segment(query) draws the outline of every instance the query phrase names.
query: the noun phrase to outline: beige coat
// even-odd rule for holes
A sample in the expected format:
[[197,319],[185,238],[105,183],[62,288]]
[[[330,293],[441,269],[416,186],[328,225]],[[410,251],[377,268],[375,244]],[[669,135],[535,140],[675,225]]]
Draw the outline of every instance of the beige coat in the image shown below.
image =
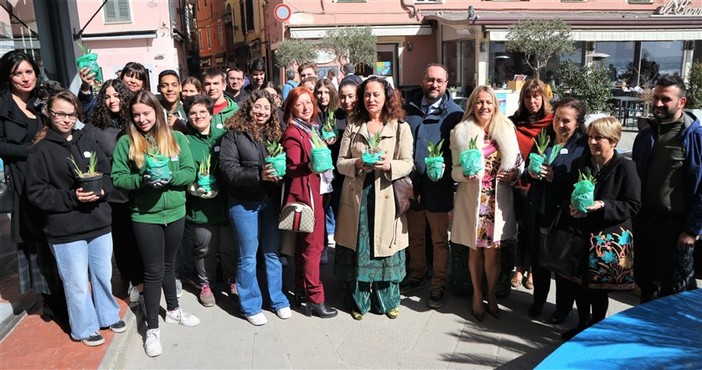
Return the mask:
[[[413,141],[408,123],[402,123],[400,127],[400,144],[398,156],[399,160],[392,160],[391,170],[381,174],[377,171],[374,185],[375,195],[375,222],[373,226],[374,238],[372,245],[375,256],[380,257],[390,256],[408,246],[408,233],[405,216],[396,219],[394,196],[392,181],[408,175],[413,167]],[[350,122],[346,129],[342,138],[337,166],[339,173],[345,177],[343,183],[336,227],[335,238],[337,245],[356,250],[361,197],[365,174],[359,175],[355,167],[355,162],[368,147],[368,131],[366,122]],[[379,147],[390,157],[394,154],[398,121],[389,121],[381,129],[381,139]]]
[[[477,143],[478,149],[484,147],[485,131],[471,120],[460,122],[451,132],[450,139],[450,146],[453,160],[452,177],[458,184],[454,202],[454,213],[451,234],[451,240],[456,243],[476,249],[479,208],[479,201],[484,171],[480,172],[476,179],[467,179],[463,174],[459,156],[462,151],[468,149],[470,139],[478,136]],[[495,225],[493,237],[493,241],[510,240],[515,238],[517,229],[513,201],[513,192],[510,184],[497,181],[496,190]],[[519,149],[514,126],[508,121],[493,133],[501,158],[500,170],[508,170],[513,169],[519,156]],[[523,161],[520,161],[519,174],[524,169]]]

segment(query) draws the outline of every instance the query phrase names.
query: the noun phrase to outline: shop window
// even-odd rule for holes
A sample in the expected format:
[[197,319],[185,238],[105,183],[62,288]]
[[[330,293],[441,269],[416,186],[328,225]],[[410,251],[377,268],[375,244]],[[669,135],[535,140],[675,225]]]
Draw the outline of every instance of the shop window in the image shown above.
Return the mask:
[[548,82],[552,80],[559,67],[562,62],[571,62],[577,66],[582,66],[584,63],[585,53],[584,51],[586,46],[584,41],[578,41],[574,43],[575,51],[571,54],[559,56],[553,56],[548,62],[546,67],[541,73],[541,79],[546,82]]
[[465,40],[461,41],[451,41],[443,43],[443,63],[447,68],[449,72],[448,81],[448,88],[456,87],[456,94],[460,96],[468,96],[475,86],[475,40]]
[[[593,62],[609,69],[610,81],[630,80],[630,76],[633,71],[636,49],[636,42],[632,41],[627,41],[623,42],[596,42],[596,52],[594,53]],[[634,83],[637,78],[634,78]]]
[[114,23],[131,22],[131,16],[130,11],[129,0],[107,0],[105,5],[104,10],[105,23]]
[[493,87],[500,88],[507,87],[507,82],[513,80],[515,74],[521,74],[529,76],[534,74],[527,63],[523,53],[511,52],[506,50],[505,42],[490,42],[489,71],[489,81]]

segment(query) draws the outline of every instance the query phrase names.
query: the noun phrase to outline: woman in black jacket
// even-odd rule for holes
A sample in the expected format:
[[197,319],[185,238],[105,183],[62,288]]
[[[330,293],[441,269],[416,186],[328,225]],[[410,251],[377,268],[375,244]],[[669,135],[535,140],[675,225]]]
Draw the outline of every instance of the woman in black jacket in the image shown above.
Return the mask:
[[[43,211],[45,224],[44,231],[54,255],[65,290],[72,338],[90,346],[98,346],[105,342],[99,332],[99,328],[109,328],[115,332],[125,332],[126,325],[119,317],[119,306],[111,292],[112,268],[111,210],[104,196],[113,189],[109,175],[110,165],[96,141],[79,130],[72,130],[82,112],[78,98],[68,91],[62,91],[50,97],[47,104],[48,126],[37,135],[37,141],[27,157],[28,172],[26,179],[26,190],[29,201]],[[84,189],[82,181],[84,170],[88,175],[97,173],[97,181],[101,181],[100,191]]]
[[226,183],[229,196],[229,218],[234,231],[238,254],[236,283],[242,312],[250,323],[257,326],[266,324],[267,320],[262,310],[262,296],[256,276],[256,255],[260,247],[265,263],[268,293],[272,308],[280,319],[291,318],[290,304],[282,290],[282,266],[279,258],[280,246],[280,233],[278,227],[278,220],[282,174],[278,174],[272,166],[264,161],[267,156],[266,142],[279,142],[282,135],[278,115],[274,113],[274,99],[265,90],[256,90],[247,97],[239,111],[227,121],[228,132],[222,140],[220,158],[222,176]]

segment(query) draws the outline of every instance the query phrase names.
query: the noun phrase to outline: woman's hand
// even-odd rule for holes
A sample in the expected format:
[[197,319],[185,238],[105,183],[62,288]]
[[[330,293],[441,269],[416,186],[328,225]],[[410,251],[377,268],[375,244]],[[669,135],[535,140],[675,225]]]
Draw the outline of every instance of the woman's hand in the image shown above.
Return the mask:
[[85,192],[82,188],[78,188],[77,190],[76,188],[76,196],[79,202],[85,203],[94,202],[100,199],[104,194],[104,190],[101,190],[101,194],[99,196],[94,194],[96,193],[91,191],[89,192]]
[[476,180],[478,179],[478,175],[477,174],[471,175],[465,175],[464,173],[464,177],[469,180]]
[[547,181],[549,182],[553,182],[554,174],[554,173],[551,166],[549,165],[543,165],[541,168],[541,177]]
[[380,160],[377,161],[374,166],[374,169],[378,170],[389,171],[391,170],[391,160],[386,159],[386,154],[384,154],[380,156]]
[[517,168],[513,168],[507,171],[501,171],[497,174],[496,179],[496,180],[501,182],[512,183],[516,181],[518,174],[518,170]]
[[333,138],[329,138],[324,140],[327,145],[330,146],[334,144],[337,140],[337,138],[335,137],[331,137]]
[[275,176],[275,170],[270,163],[266,164],[261,173],[261,179],[264,181],[276,182],[280,180],[281,178],[277,176]]
[[86,92],[91,90],[92,85],[94,84],[95,75],[96,74],[89,69],[90,68],[85,67],[80,70],[79,76],[82,82],[81,85],[81,90]]
[[357,171],[368,172],[372,170],[373,170],[373,167],[369,166],[368,166],[363,162],[361,157],[358,157],[355,162],[354,164]]
[[[588,216],[588,213],[585,213],[581,212],[572,205],[569,205],[569,208],[571,217],[576,218],[583,218]],[[587,207],[587,209],[590,209],[590,207]]]
[[596,211],[601,209],[604,208],[605,203],[603,201],[599,200],[596,200],[592,203],[594,204],[585,208],[588,210],[588,213]]

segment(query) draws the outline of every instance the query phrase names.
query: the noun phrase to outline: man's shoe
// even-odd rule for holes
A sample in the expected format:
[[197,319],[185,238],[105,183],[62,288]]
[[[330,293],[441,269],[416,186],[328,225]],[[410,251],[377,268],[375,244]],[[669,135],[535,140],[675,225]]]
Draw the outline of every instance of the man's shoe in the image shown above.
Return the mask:
[[442,307],[443,303],[444,293],[444,288],[440,286],[432,286],[430,290],[429,299],[427,303],[428,307],[436,309]]
[[216,301],[215,297],[208,284],[202,284],[201,286],[201,290],[199,294],[199,300],[201,304],[205,307],[210,307],[214,306]]
[[405,294],[418,289],[422,288],[426,286],[426,280],[422,278],[409,278],[404,280],[400,284],[400,293]]
[[199,318],[191,314],[184,311],[180,308],[177,308],[173,310],[166,312],[165,321],[167,323],[172,324],[176,323],[188,327],[197,326],[200,322]]
[[98,346],[104,344],[105,340],[98,332],[94,332],[96,333],[93,333],[88,337],[81,340],[81,342],[87,346],[92,347]]
[[146,332],[146,337],[144,345],[145,351],[148,357],[154,357],[158,356],[162,354],[162,348],[160,338],[160,329],[148,329]]

